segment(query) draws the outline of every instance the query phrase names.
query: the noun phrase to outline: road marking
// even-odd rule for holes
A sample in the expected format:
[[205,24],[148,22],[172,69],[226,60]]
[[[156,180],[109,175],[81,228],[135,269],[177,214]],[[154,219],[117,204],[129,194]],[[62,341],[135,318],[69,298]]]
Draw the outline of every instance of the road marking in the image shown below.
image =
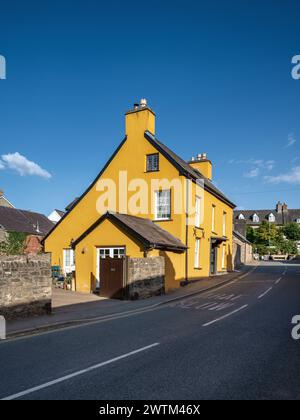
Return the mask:
[[231,301],[234,301],[242,297],[244,295],[241,294],[239,295],[238,295],[232,298]]
[[79,371],[73,373],[43,384],[26,390],[9,396],[2,399],[3,400],[14,400],[21,397],[35,392],[52,386],[54,385],[79,376],[97,369],[123,359],[144,351],[159,345],[159,343],[154,343],[147,346],[133,351],[114,358],[98,364]]
[[268,289],[257,298],[260,299],[263,297],[272,290],[273,287],[271,287]]
[[247,304],[233,311],[218,318],[205,324],[203,324],[203,327],[205,327],[213,324],[230,316],[248,307],[248,304]]
[[282,279],[282,277],[278,278],[280,279],[277,279],[275,283],[276,285],[279,284]]

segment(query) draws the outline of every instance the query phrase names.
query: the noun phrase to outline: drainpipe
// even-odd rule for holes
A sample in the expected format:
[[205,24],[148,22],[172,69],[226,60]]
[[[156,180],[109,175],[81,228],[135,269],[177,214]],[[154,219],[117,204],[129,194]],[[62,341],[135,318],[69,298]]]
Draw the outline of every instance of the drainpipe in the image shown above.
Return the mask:
[[186,285],[189,283],[188,262],[188,230],[189,210],[189,178],[186,178],[186,214],[185,231],[186,229],[185,236],[185,244],[187,248],[186,250],[185,259],[185,281],[184,285]]

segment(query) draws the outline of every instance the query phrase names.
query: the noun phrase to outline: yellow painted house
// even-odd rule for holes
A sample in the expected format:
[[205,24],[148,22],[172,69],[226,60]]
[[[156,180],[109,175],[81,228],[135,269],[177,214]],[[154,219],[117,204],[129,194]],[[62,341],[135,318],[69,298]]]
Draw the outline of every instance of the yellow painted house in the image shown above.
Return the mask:
[[[138,258],[165,257],[165,286],[167,291],[180,287],[181,283],[232,270],[232,225],[234,204],[212,184],[212,164],[205,154],[199,155],[187,163],[156,138],[155,133],[155,114],[143,99],[140,104],[136,104],[132,110],[126,113],[126,136],[94,181],[82,195],[73,202],[64,216],[44,239],[45,251],[52,253],[52,265],[61,266],[65,273],[75,270],[76,290],[83,292],[93,292],[96,288],[102,290],[104,267],[101,273],[101,262],[107,258],[120,259],[127,257]],[[113,268],[110,272],[116,272],[119,268]]]

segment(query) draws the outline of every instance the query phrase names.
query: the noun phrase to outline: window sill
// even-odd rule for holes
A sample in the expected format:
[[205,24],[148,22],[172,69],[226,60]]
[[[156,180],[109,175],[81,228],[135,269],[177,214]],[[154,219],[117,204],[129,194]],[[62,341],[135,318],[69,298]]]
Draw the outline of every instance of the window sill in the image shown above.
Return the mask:
[[155,219],[151,221],[155,223],[158,222],[170,222],[174,220],[171,218],[167,219]]
[[155,170],[147,170],[143,172],[146,173],[154,173],[152,172],[156,173],[154,172],[159,172],[159,169]]
[[194,270],[202,270],[204,268],[200,267],[194,267]]

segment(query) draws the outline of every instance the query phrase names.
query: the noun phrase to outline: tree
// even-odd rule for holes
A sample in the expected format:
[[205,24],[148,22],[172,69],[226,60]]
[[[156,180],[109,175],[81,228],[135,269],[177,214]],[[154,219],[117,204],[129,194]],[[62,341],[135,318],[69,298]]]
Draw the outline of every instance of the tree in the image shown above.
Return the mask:
[[264,220],[256,230],[255,234],[256,236],[256,243],[260,244],[269,245],[274,245],[274,244],[278,238],[279,231],[278,230],[274,224],[271,224],[265,221]]
[[300,228],[299,224],[292,222],[293,223],[289,223],[282,228],[284,234],[288,240],[296,241],[300,241]]
[[0,253],[6,254],[9,255],[14,255],[21,254],[24,252],[25,242],[27,235],[28,234],[17,232],[10,232],[7,237],[4,241],[0,243]]
[[247,240],[253,244],[255,243],[257,238],[256,235],[256,230],[251,227],[252,226],[247,226],[246,236]]

